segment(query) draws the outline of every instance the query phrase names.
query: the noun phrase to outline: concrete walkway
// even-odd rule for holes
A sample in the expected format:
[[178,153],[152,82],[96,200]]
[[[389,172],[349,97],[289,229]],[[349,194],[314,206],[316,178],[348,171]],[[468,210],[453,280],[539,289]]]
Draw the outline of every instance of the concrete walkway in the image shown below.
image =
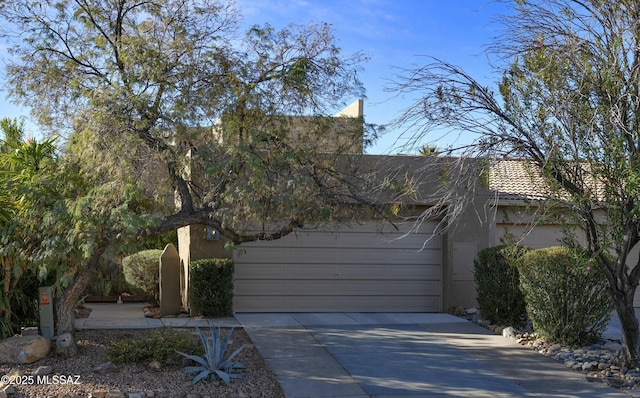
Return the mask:
[[[75,319],[75,326],[76,330],[92,329],[138,329],[168,327],[208,327],[214,323],[211,319],[180,317],[164,317],[160,319],[146,318],[143,313],[146,303],[134,302],[126,302],[121,304],[109,303],[89,303],[85,305],[91,312],[89,318]],[[241,326],[233,316],[228,318],[220,318],[215,320],[215,325],[223,327]]]
[[[319,397],[323,398],[462,397],[595,397],[618,398],[640,395],[631,391],[619,391],[600,383],[588,382],[583,375],[567,368],[558,362],[534,352],[468,321],[445,314],[397,314],[324,313],[320,314],[236,314],[235,318],[227,318],[213,321],[220,326],[243,326],[278,378],[287,398]],[[144,319],[140,305],[136,310],[132,304],[112,305],[87,304],[93,310],[91,316],[76,323],[79,328],[111,328],[177,326],[184,327],[209,325],[211,320],[183,318]]]

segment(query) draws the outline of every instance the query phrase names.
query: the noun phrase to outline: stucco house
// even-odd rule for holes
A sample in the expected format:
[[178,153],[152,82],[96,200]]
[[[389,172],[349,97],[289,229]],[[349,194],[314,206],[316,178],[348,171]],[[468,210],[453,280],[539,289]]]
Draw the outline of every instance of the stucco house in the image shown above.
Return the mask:
[[[386,222],[370,220],[360,220],[349,223],[318,226],[310,225],[275,241],[261,241],[241,244],[232,254],[224,249],[225,239],[202,225],[192,225],[178,230],[178,242],[184,277],[188,280],[188,262],[198,259],[216,257],[234,257],[236,269],[234,300],[235,312],[442,312],[453,306],[475,307],[474,259],[480,249],[500,244],[506,233],[522,237],[522,243],[535,248],[556,245],[562,237],[560,226],[551,224],[537,227],[529,232],[526,200],[537,197],[538,185],[517,161],[504,161],[493,165],[486,184],[479,184],[474,203],[464,210],[464,215],[454,228],[443,229],[443,219],[435,219],[417,224],[413,221]],[[429,198],[439,184],[438,169],[452,159],[429,156],[361,155],[359,159],[363,168],[381,167],[386,170],[402,170],[423,175],[420,198],[411,203],[417,213],[434,205]],[[339,115],[360,118],[363,114],[362,101],[357,101]],[[361,146],[356,145],[354,149],[361,151]]]

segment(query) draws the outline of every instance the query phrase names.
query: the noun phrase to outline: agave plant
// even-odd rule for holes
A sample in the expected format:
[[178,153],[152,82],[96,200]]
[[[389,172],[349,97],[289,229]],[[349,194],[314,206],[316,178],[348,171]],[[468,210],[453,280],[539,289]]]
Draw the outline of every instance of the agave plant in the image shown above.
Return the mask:
[[225,336],[221,338],[220,328],[211,327],[211,336],[210,340],[198,327],[196,330],[199,335],[205,350],[204,356],[200,356],[177,352],[181,355],[200,364],[196,366],[188,366],[183,368],[183,372],[196,374],[192,382],[195,384],[210,377],[212,383],[217,386],[219,385],[218,378],[225,382],[228,386],[231,379],[243,379],[236,371],[244,368],[243,363],[232,361],[244,348],[244,346],[240,347],[225,359],[224,357],[227,350],[230,337],[234,330],[232,327]]

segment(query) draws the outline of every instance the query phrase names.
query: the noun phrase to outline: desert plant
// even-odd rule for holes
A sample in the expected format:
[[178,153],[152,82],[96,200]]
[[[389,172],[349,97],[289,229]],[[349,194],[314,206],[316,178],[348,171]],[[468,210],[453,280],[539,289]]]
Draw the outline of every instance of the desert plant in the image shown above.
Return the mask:
[[191,262],[190,275],[190,293],[191,305],[194,311],[206,317],[219,317],[226,316],[232,313],[233,309],[233,290],[234,264],[233,259],[221,258],[219,259],[204,259]]
[[197,374],[191,383],[195,384],[202,380],[209,378],[214,385],[219,386],[218,378],[225,382],[228,386],[231,379],[243,379],[236,371],[244,368],[243,364],[232,360],[245,348],[242,346],[236,350],[225,359],[224,357],[227,351],[229,340],[235,328],[231,328],[223,338],[221,338],[220,328],[211,327],[211,336],[210,340],[198,327],[196,330],[200,337],[205,352],[203,356],[188,354],[181,352],[178,353],[200,364],[196,366],[189,366],[182,369],[187,373]]
[[156,304],[159,296],[159,260],[162,254],[162,250],[145,250],[123,258],[122,262],[125,279],[128,284],[141,290],[146,296],[146,298],[152,301]]
[[567,344],[587,344],[599,339],[607,325],[613,309],[612,301],[607,290],[607,283],[596,261],[582,248],[551,247],[532,251],[523,255],[517,262],[520,275],[520,285],[525,297],[527,312],[532,321],[535,331],[550,341]]
[[191,334],[177,331],[168,328],[164,328],[152,332],[143,338],[134,339],[130,338],[119,340],[111,343],[106,352],[106,359],[116,364],[125,363],[148,362],[154,360],[161,362],[170,362],[180,358],[176,351],[194,350],[198,348]]
[[515,263],[517,259],[527,252],[527,248],[514,245],[502,245],[484,249],[478,253],[478,257],[474,262],[474,273],[477,291],[477,301],[484,318],[494,324],[521,326],[526,318],[526,310],[524,296],[519,286],[519,274]]

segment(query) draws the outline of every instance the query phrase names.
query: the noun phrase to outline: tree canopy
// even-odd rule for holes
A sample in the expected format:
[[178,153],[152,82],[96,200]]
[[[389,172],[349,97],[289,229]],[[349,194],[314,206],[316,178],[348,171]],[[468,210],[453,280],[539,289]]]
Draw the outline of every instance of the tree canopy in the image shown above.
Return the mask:
[[[494,87],[488,87],[460,68],[445,61],[433,59],[427,65],[402,72],[395,89],[402,93],[415,93],[416,101],[397,122],[425,134],[442,127],[474,134],[477,139],[470,145],[455,152],[462,158],[482,158],[470,172],[468,165],[452,170],[449,180],[455,183],[475,180],[487,172],[493,160],[518,159],[531,165],[532,173],[543,177],[547,187],[542,205],[560,209],[585,233],[588,250],[598,258],[623,325],[626,355],[630,362],[640,363],[640,344],[637,320],[633,311],[633,297],[640,278],[640,262],[629,263],[631,250],[640,242],[640,95],[638,90],[640,82],[640,31],[639,27],[640,3],[634,0],[607,1],[549,0],[531,1],[505,1],[511,8],[510,13],[499,20],[505,31],[488,50],[496,57],[501,78]],[[446,199],[472,200],[463,192],[444,187],[450,194]],[[608,252],[617,254],[612,260]]]
[[[291,25],[279,31],[268,25],[254,27],[244,34],[238,33],[239,12],[226,0],[68,0],[37,2],[20,0],[1,3],[2,33],[12,43],[6,82],[13,100],[30,106],[39,124],[60,135],[58,181],[62,188],[58,196],[59,230],[82,254],[71,266],[73,278],[60,301],[59,329],[72,329],[69,312],[85,286],[100,255],[110,247],[129,244],[145,237],[191,224],[204,224],[214,227],[235,244],[250,240],[277,238],[308,222],[352,217],[364,208],[375,209],[370,180],[358,172],[353,146],[341,143],[372,138],[365,133],[362,118],[350,121],[329,117],[347,103],[365,95],[358,75],[365,57],[361,54],[343,55],[328,24]],[[332,134],[340,135],[331,151],[318,144]]]

